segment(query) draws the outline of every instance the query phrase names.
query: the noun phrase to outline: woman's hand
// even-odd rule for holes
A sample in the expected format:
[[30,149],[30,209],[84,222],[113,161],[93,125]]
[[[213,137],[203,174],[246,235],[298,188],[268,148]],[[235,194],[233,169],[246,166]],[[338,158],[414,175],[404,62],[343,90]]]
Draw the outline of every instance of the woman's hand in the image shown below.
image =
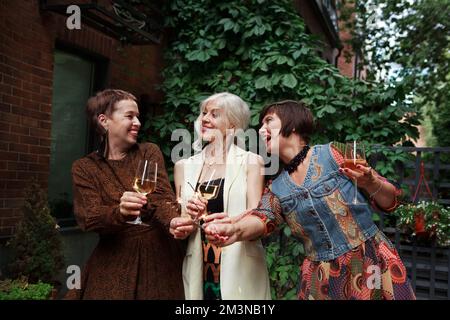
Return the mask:
[[205,216],[204,215],[203,221],[204,219],[204,223],[203,227],[205,228],[208,224],[213,223],[218,223],[216,224],[225,223],[232,223],[233,221],[231,217],[229,217],[227,213],[223,212],[219,213],[210,214]]
[[145,195],[140,194],[136,192],[124,192],[121,198],[120,199],[120,206],[119,204],[120,213],[125,216],[138,216],[140,215],[140,211],[145,204],[147,203],[147,199]]
[[175,239],[184,239],[188,237],[196,228],[196,226],[191,218],[187,217],[176,217],[171,220],[170,225],[169,232],[173,235]]
[[196,221],[201,218],[199,217],[206,216],[207,210],[207,206],[208,202],[205,198],[195,196],[189,200],[186,206],[186,211],[191,217],[194,221]]
[[217,246],[221,247],[230,245],[238,241],[238,235],[236,225],[233,223],[209,223],[204,229],[205,235],[208,241],[209,242]]
[[362,188],[366,190],[375,186],[379,186],[380,182],[374,170],[370,166],[357,165],[356,168],[358,170],[352,170],[348,168],[340,168],[339,171],[351,179],[357,181],[357,185]]

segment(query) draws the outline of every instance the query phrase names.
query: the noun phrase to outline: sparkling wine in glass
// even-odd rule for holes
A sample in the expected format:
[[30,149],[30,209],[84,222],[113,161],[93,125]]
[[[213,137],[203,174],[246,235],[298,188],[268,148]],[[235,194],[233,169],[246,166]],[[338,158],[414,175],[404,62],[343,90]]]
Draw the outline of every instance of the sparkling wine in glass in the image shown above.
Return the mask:
[[205,182],[199,185],[198,191],[199,191],[202,197],[209,201],[210,200],[215,199],[217,198],[221,183],[222,178],[221,180],[220,178],[218,183],[214,183],[218,181],[210,182],[212,181]]
[[[199,196],[209,201],[209,200],[216,199],[218,195],[222,182],[223,178],[215,179],[213,178],[215,173],[215,168],[207,180],[197,184],[196,194],[197,198]],[[206,213],[201,216],[195,219],[194,222],[199,225],[202,226],[204,220],[204,216],[208,214]],[[202,175],[206,175],[206,172],[202,174]]]
[[[155,191],[157,183],[157,176],[158,166],[157,162],[153,161],[145,160],[140,160],[137,168],[135,176],[133,185],[133,189],[137,192],[145,196]],[[141,216],[140,218],[140,214],[135,220],[127,222],[128,223],[136,225],[147,225],[142,222]]]
[[[362,143],[355,141],[346,143],[345,150],[345,154],[343,167],[351,170],[358,171],[357,165],[366,165],[366,160],[364,147]],[[354,182],[355,186],[354,200],[353,198],[352,204],[360,204],[357,198],[358,189],[357,188],[357,181],[355,178]]]

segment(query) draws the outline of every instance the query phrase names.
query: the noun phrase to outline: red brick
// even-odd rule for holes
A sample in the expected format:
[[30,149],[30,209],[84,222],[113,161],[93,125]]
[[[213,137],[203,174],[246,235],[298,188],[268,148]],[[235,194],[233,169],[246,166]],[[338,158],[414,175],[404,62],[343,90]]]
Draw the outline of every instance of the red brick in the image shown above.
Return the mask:
[[9,104],[5,104],[7,103],[0,102],[0,111],[3,112],[10,113],[11,111],[11,105]]
[[20,117],[11,113],[0,112],[0,119],[3,121],[7,122],[11,124],[20,124]]
[[12,125],[11,128],[11,133],[13,133],[25,135],[29,135],[30,133],[30,129],[27,127]]
[[[2,191],[2,195],[5,197],[5,201],[6,199],[17,198],[23,198],[24,194],[24,190],[23,189],[19,190],[15,189],[10,189],[12,190],[6,190]],[[25,172],[18,172],[18,174],[21,173],[27,173]]]
[[39,163],[44,164],[49,164],[50,162],[50,155],[44,155],[46,156],[40,155],[39,158]]
[[21,106],[27,109],[38,110],[39,110],[39,104],[38,102],[33,99],[35,98],[31,98],[29,99],[22,99],[21,102]]
[[17,135],[8,133],[0,132],[0,141],[13,142],[19,142],[19,136]]
[[13,107],[13,113],[15,113],[23,115],[39,120],[44,120],[49,121],[51,117],[51,115],[49,114],[37,111],[34,109],[17,108]]
[[40,93],[40,87],[39,85],[24,81],[23,84],[23,89],[28,91],[36,93]]
[[39,121],[35,119],[27,117],[21,117],[21,124],[28,127],[39,127]]
[[[5,202],[4,206],[7,208],[19,208],[23,206],[23,204],[24,200],[20,198],[11,198],[9,199],[5,199],[4,202]],[[18,181],[16,182],[20,182],[21,185],[25,185],[27,183],[24,181]],[[19,188],[22,189],[23,189],[23,187]],[[12,188],[10,189],[14,189],[16,188]]]
[[43,112],[47,113],[51,113],[51,104],[40,104],[40,111]]
[[14,88],[13,89],[13,96],[20,97],[24,99],[32,99],[32,93],[31,93],[27,91],[22,90]]
[[30,135],[34,137],[45,138],[49,138],[50,136],[50,130],[44,129],[34,128],[30,128]]
[[5,104],[6,103],[14,105],[20,105],[20,100],[22,100],[18,97],[7,95],[2,95],[2,100]]
[[[9,217],[17,216],[13,209],[5,208],[1,208],[0,211],[0,219],[6,218]],[[1,224],[0,226],[1,228]]]
[[39,143],[39,138],[34,137],[30,136],[20,136],[20,143],[24,143],[34,145],[38,145]]
[[47,87],[49,88],[52,87],[52,83],[53,84],[52,80],[48,79],[41,78],[34,75],[31,76],[32,82],[32,83]]
[[[11,78],[13,76],[14,72],[13,68],[12,68],[5,63],[0,63],[0,73],[4,74],[10,77]],[[5,83],[7,83],[6,80]]]
[[28,164],[26,163],[18,162],[14,162],[8,161],[8,165],[7,170],[12,170],[16,171],[19,170],[24,171],[28,170]]
[[48,96],[40,94],[32,94],[32,97],[33,101],[34,101],[45,104],[51,104],[52,96]]
[[7,64],[11,66],[16,71],[13,71],[13,75],[20,77],[20,74],[21,76],[23,72],[28,73],[32,73],[33,71],[33,67],[30,65],[24,63],[17,59],[13,58],[11,57],[13,56],[8,56],[7,59]]
[[51,122],[49,121],[39,121],[39,127],[43,129],[49,129],[50,131],[51,127]]
[[29,149],[29,146],[24,144],[10,143],[9,146],[9,151],[13,152],[28,153]]
[[[22,189],[27,187],[28,183],[28,181],[20,180],[6,180],[6,185],[7,189]],[[9,207],[15,207],[13,206],[9,205],[11,206]]]
[[3,152],[1,153],[0,154],[0,160],[5,161],[3,160],[17,161],[18,159],[18,153],[16,152]]
[[51,143],[51,140],[49,139],[39,139],[39,145],[47,147],[50,147]]
[[8,95],[13,95],[13,91],[11,85],[0,83],[0,93],[2,93]]
[[38,179],[38,173],[34,172],[24,171],[18,171],[17,174],[17,180],[22,180],[29,181],[31,179]]
[[48,172],[49,170],[49,163],[45,164],[38,164],[30,163],[29,166],[29,171],[38,172]]
[[17,173],[13,171],[2,171],[4,170],[0,171],[0,179],[4,180],[7,179],[11,180],[12,179],[16,179],[17,177]]
[[34,163],[38,162],[39,157],[38,155],[30,154],[26,154],[20,153],[19,156],[19,161],[22,162],[34,162]]
[[39,182],[40,181],[45,181],[46,183],[44,186],[41,182],[41,187],[46,188],[47,188],[48,184],[48,180],[49,174],[48,172],[42,173],[38,172],[36,174]]
[[11,109],[12,113],[17,114],[23,116],[30,116],[30,110],[24,109],[26,108],[18,107],[17,105],[13,105]]
[[43,155],[50,154],[50,149],[49,147],[31,146],[30,147],[30,153]]
[[52,97],[53,92],[52,88],[42,87],[40,89],[40,94],[44,96]]
[[1,132],[10,133],[11,126],[7,123],[2,121],[0,121],[0,130]]
[[22,54],[22,61],[27,64],[35,66],[42,67],[40,58],[37,54],[41,55],[40,54],[40,53],[35,51],[35,55],[29,55],[25,53]]
[[22,219],[22,217],[15,217],[3,218],[4,217],[0,218],[1,226],[1,228],[9,227],[13,226],[17,226],[17,225]]

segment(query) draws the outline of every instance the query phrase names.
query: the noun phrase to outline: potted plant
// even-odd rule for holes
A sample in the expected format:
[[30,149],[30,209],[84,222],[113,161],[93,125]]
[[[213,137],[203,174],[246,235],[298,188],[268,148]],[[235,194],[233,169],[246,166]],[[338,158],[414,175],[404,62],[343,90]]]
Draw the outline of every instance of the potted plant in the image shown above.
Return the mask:
[[405,232],[422,239],[432,241],[436,241],[439,246],[450,246],[450,209],[434,201],[421,201],[415,204],[410,203],[400,205],[395,212],[398,218],[398,226],[404,230]]

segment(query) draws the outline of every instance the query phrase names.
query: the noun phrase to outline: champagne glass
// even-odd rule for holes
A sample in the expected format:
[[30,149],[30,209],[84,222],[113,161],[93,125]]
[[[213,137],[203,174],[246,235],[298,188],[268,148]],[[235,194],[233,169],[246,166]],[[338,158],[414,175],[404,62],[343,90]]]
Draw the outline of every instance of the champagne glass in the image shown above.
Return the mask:
[[210,201],[208,200],[216,199],[218,195],[221,185],[223,178],[213,180],[213,176],[215,172],[215,169],[208,180],[203,182],[199,184],[198,189],[197,189],[201,196],[207,200]]
[[[155,191],[156,190],[158,165],[155,161],[144,160],[140,160],[136,171],[133,185],[133,189],[137,192],[145,196]],[[143,223],[140,214],[134,221],[130,221],[126,223],[137,225],[148,225]]]
[[[217,170],[213,169],[208,179],[204,181],[197,184],[196,192],[196,196],[199,197],[199,196],[207,200],[207,201],[212,200],[217,198],[222,182],[223,178],[217,179],[213,179],[214,175]],[[204,220],[204,216],[208,213],[205,214],[195,219],[194,222],[198,225],[202,226],[202,221]],[[205,173],[202,175],[206,175],[206,171]]]
[[[355,141],[346,143],[345,150],[345,154],[343,167],[344,167],[358,172],[357,165],[361,165],[366,166],[366,160],[364,147],[362,143]],[[353,204],[360,204],[357,198],[358,189],[357,188],[357,181],[358,180],[354,179],[355,189],[354,197],[352,203]]]

